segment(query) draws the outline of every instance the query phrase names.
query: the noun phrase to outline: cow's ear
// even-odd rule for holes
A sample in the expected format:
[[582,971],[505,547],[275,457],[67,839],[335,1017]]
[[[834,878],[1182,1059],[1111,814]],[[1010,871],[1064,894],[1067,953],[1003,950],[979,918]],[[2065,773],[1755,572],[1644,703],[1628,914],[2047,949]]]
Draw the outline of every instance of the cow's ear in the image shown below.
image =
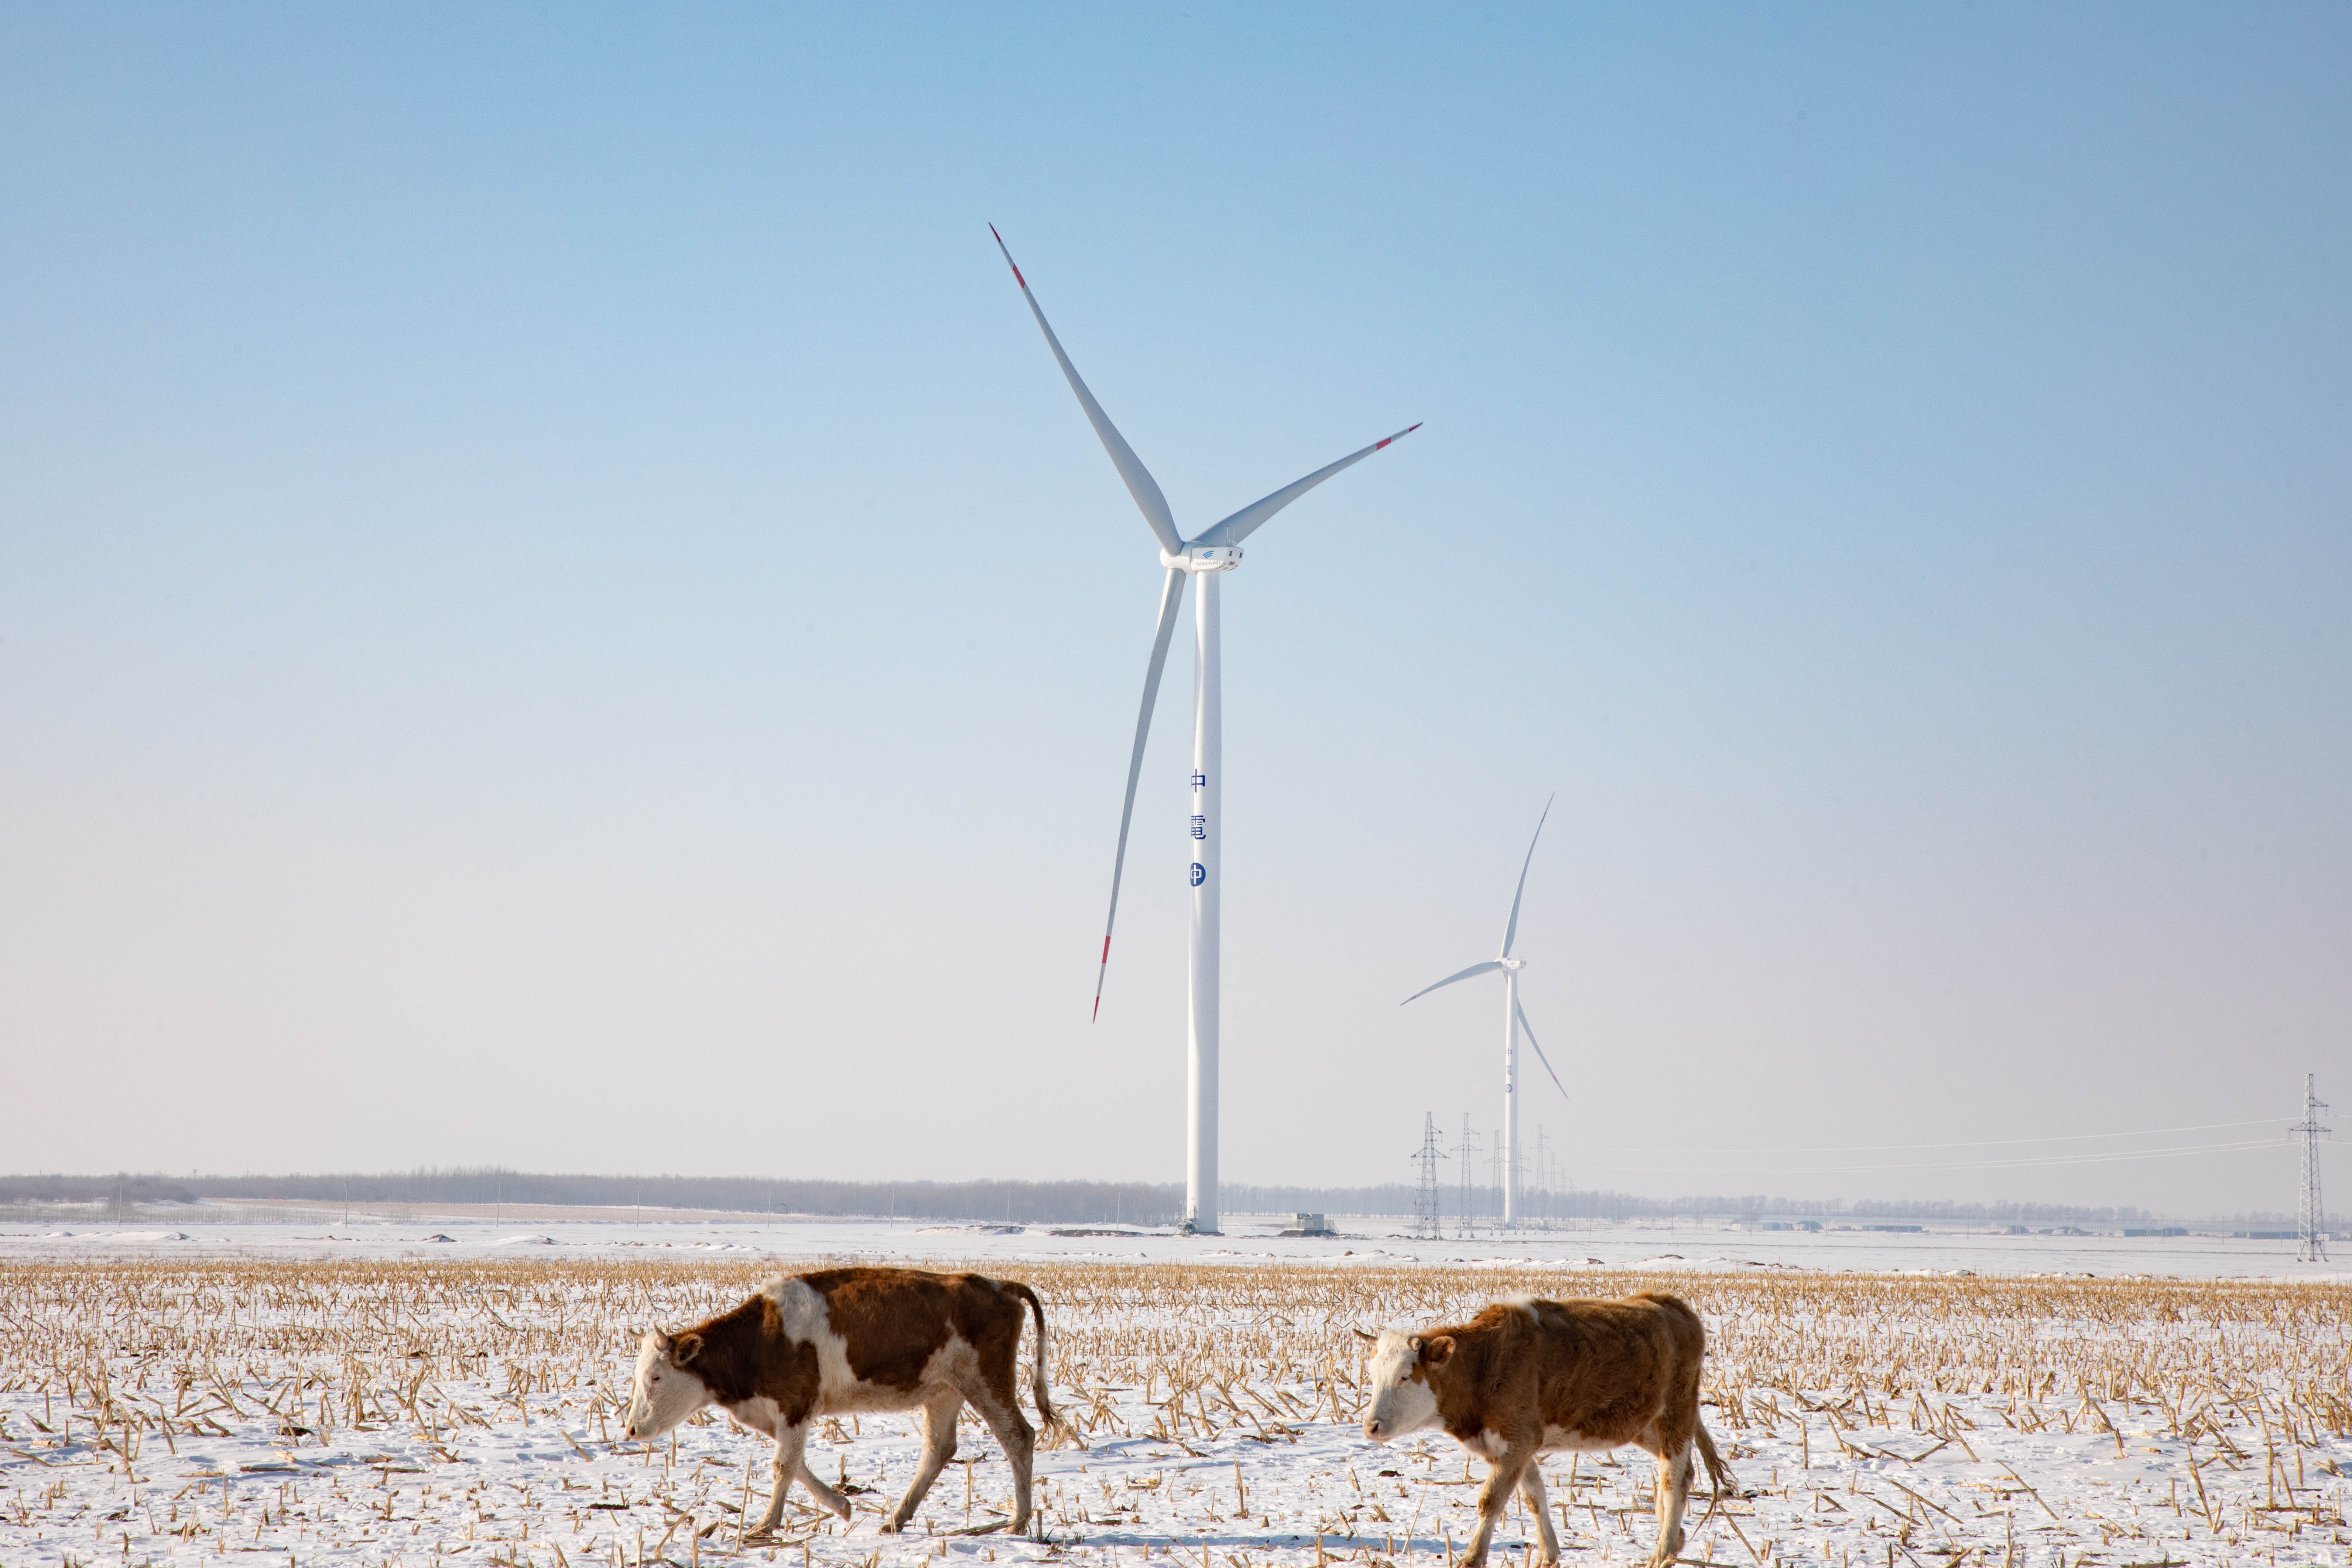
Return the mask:
[[1444,1365],[1454,1352],[1456,1342],[1452,1336],[1442,1335],[1417,1342],[1423,1364],[1434,1368]]
[[672,1342],[670,1357],[674,1364],[683,1366],[691,1363],[702,1351],[704,1344],[702,1335],[690,1332],[676,1338]]

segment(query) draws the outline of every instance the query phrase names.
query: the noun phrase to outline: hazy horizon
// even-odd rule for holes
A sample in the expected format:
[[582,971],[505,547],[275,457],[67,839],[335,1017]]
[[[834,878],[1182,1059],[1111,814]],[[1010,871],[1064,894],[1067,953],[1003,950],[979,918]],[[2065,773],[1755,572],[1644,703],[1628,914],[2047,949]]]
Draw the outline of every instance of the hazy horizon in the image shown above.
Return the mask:
[[[21,1219],[95,1208],[102,1217],[166,1217],[187,1205],[232,1205],[268,1217],[283,1204],[382,1219],[387,1211],[460,1212],[487,1208],[716,1215],[963,1220],[989,1223],[1176,1225],[1184,1208],[1185,1184],[979,1178],[859,1183],[732,1174],[697,1176],[649,1173],[535,1172],[478,1167],[276,1173],[121,1172],[100,1175],[0,1173],[0,1217]],[[1522,1193],[1524,1226],[1538,1232],[1590,1221],[1613,1223],[1708,1216],[1850,1221],[1910,1220],[1947,1225],[2295,1226],[2294,1211],[2190,1205],[2169,1213],[2127,1204],[2095,1206],[2022,1200],[1990,1203],[1864,1194],[1822,1201],[1765,1193],[1686,1192],[1656,1198],[1607,1189],[1531,1189]],[[1222,1183],[1219,1212],[1258,1221],[1309,1211],[1362,1218],[1411,1218],[1422,1196],[1412,1183],[1326,1187]],[[1498,1187],[1443,1184],[1438,1215],[1447,1227],[1459,1227],[1465,1212],[1482,1230],[1496,1227],[1502,1201]],[[2332,1211],[2322,1228],[2352,1223]]]
[[1869,8],[1269,11],[19,8],[0,15],[0,180],[15,221],[0,267],[0,1042],[16,1161],[37,1168],[625,1163],[850,1179],[1181,1178],[1187,647],[1171,656],[1099,1023],[1087,1022],[1122,781],[1159,575],[1153,547],[988,238],[998,226],[1072,356],[1192,530],[1383,434],[1427,422],[1269,523],[1225,585],[1223,1170],[1255,1183],[1352,1186],[1408,1178],[1423,1122],[1497,1121],[1500,998],[1479,984],[1397,1002],[1494,949],[1536,814],[1557,791],[1519,927],[1527,1013],[1567,1092],[1525,1058],[1521,1115],[1579,1187],[1840,1193],[1918,1184],[1958,1200],[2292,1210],[2303,1075],[2352,1119],[2352,743],[2351,14],[2339,7]]

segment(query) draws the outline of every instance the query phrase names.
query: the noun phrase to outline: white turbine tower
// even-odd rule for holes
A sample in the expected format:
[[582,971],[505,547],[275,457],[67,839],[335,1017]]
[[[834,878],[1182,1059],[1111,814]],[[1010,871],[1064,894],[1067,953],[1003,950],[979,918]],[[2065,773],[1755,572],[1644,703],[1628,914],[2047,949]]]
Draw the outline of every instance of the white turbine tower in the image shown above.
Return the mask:
[[1240,564],[1243,541],[1275,514],[1321,482],[1419,427],[1417,424],[1343,458],[1228,516],[1189,541],[1180,536],[1168,504],[1155,480],[1101,408],[1066,355],[993,226],[990,228],[1068,383],[1156,539],[1165,576],[1128,773],[1094,1010],[1098,1014],[1134,803],[1157,693],[1187,577],[1198,576],[1189,875],[1192,894],[1189,957],[1187,1229],[1211,1235],[1218,1230],[1219,798],[1221,788],[1220,639],[1218,575]]
[[1567,1094],[1535,1037],[1517,998],[1517,977],[1525,962],[1511,956],[1528,871],[1551,802],[1548,800],[1524,863],[1497,958],[1472,965],[1409,996],[1402,1005],[1456,982],[1499,970],[1504,977],[1505,1037],[1502,1149],[1503,1222],[1515,1225],[1518,1217],[1519,1180],[1517,1093],[1518,1039],[1522,1031],[1565,1099]]

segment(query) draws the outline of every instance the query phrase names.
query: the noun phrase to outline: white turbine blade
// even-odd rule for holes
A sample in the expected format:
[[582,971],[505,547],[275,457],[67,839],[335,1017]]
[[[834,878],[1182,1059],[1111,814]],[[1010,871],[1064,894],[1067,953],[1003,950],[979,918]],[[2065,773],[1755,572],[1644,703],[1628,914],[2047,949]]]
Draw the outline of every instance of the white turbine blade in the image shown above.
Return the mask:
[[1107,975],[1108,961],[1135,798],[1160,679],[1181,602],[1187,573],[1171,569],[1167,574],[1143,689],[1127,781],[1114,868],[1114,876],[1101,956],[1093,1016],[1098,1017],[1100,998]]
[[1162,549],[1171,554],[1181,552],[1184,545],[1160,488],[1095,399],[1060,344],[1003,242],[992,225],[991,229],[1055,355],[1095,430]]
[[1537,1040],[1522,1006],[1518,1005],[1515,996],[1514,1007],[1518,1024],[1547,1071],[1565,1099],[1569,1098],[1563,1083],[1559,1079]]
[[1515,939],[1517,923],[1519,915],[1525,883],[1535,847],[1549,813],[1549,806],[1556,798],[1556,794],[1549,798],[1530,844],[1515,896],[1500,952],[1501,957],[1508,958]]
[[1250,533],[1295,500],[1329,478],[1421,427],[1417,424],[1366,447],[1251,504],[1208,529],[1193,542],[1205,546],[1236,546]]
[[1456,982],[1501,968],[1501,963],[1496,961],[1487,961],[1472,966],[1439,981],[1407,998],[1400,1005],[1407,1005],[1412,1000]]

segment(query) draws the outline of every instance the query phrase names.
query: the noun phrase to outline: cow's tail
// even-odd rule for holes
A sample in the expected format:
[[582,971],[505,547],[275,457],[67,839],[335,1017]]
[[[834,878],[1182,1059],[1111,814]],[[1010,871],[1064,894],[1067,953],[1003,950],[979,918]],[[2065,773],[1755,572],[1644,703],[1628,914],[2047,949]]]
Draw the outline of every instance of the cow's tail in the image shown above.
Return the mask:
[[1711,1486],[1711,1496],[1706,1514],[1699,1523],[1703,1529],[1726,1493],[1738,1494],[1738,1485],[1728,1467],[1717,1451],[1702,1418],[1695,1420],[1694,1427],[1696,1445],[1707,1472]]
[[[1709,1478],[1711,1494],[1706,1515],[1701,1521],[1702,1527],[1712,1516],[1726,1493],[1738,1495],[1738,1482],[1717,1450],[1693,1397],[1693,1430],[1696,1447]],[[1687,1322],[1698,1357],[1704,1357],[1705,1326],[1696,1310],[1679,1298],[1664,1292],[1653,1291],[1641,1294]]]
[[1075,1429],[1057,1413],[1051,1403],[1048,1378],[1049,1342],[1047,1327],[1041,1301],[1030,1286],[1016,1282],[1006,1282],[1006,1288],[1026,1301],[1034,1322],[1037,1340],[1031,1387],[1034,1400],[1043,1427],[1047,1434],[1083,1447]]

